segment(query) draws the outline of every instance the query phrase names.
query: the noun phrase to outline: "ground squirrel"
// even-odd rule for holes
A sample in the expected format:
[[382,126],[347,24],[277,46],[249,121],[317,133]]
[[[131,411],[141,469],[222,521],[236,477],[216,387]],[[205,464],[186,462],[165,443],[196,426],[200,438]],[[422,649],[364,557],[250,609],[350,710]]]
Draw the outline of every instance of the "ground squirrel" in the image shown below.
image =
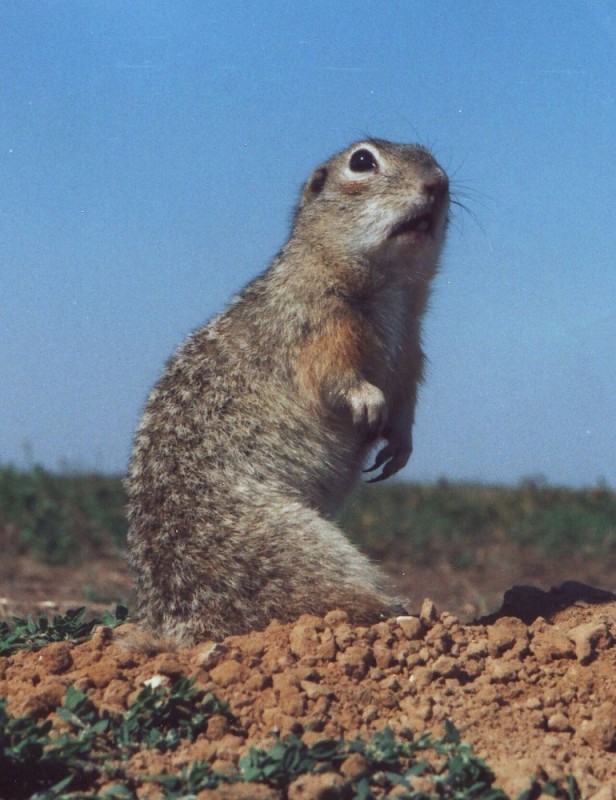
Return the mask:
[[321,614],[337,607],[346,611],[353,622],[370,623],[401,612],[395,601],[384,592],[381,573],[347,541],[332,519],[356,481],[372,448],[381,439],[382,445],[370,470],[382,469],[377,481],[400,470],[409,459],[416,397],[424,362],[419,327],[445,235],[448,204],[448,178],[430,153],[422,147],[370,139],[353,144],[316,169],[305,184],[294,215],[290,238],[265,272],[248,284],[223,313],[192,334],[174,355],[150,395],[136,435],[129,473],[130,561],[136,584],[139,617],[147,630],[182,645],[262,628],[274,619],[289,621],[305,612]]

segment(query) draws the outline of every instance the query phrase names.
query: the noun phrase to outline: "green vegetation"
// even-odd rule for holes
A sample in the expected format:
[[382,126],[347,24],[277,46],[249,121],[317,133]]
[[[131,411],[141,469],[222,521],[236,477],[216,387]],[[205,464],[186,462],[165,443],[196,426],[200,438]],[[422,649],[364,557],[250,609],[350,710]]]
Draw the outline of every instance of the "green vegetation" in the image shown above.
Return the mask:
[[27,618],[13,617],[12,625],[0,620],[0,656],[8,656],[20,649],[34,650],[53,642],[69,640],[75,642],[84,641],[90,637],[95,627],[101,624],[113,628],[127,621],[128,617],[128,609],[122,605],[117,605],[115,613],[105,612],[100,619],[95,617],[86,619],[87,612],[85,607],[69,609],[65,615],[55,615],[50,622],[46,615],[40,615],[36,621],[31,615]]
[[[436,740],[425,734],[416,739],[409,733],[398,739],[388,728],[376,734],[368,741],[321,741],[310,747],[294,736],[276,742],[267,750],[253,748],[239,763],[236,774],[218,773],[206,762],[196,762],[172,774],[135,779],[130,777],[125,762],[141,748],[175,749],[182,739],[193,740],[205,727],[211,714],[229,715],[226,705],[196,689],[184,678],[168,689],[144,689],[127,712],[120,716],[102,716],[84,693],[69,686],[63,706],[56,711],[66,727],[52,733],[51,722],[38,723],[29,717],[13,718],[7,714],[5,702],[0,700],[0,771],[7,800],[92,797],[101,799],[137,798],[139,784],[157,785],[166,800],[192,799],[202,790],[225,784],[247,782],[265,784],[286,794],[291,782],[303,774],[338,772],[342,763],[354,753],[362,756],[364,767],[348,782],[354,800],[371,800],[396,786],[405,790],[396,796],[406,800],[507,800],[507,794],[494,787],[494,773],[461,740],[455,727],[449,723],[444,738]],[[580,796],[572,779],[564,786],[534,783],[518,800],[531,800],[543,794],[575,800]],[[102,794],[95,793],[97,784],[115,782]],[[422,790],[412,784],[416,778],[422,778]]]
[[[373,789],[387,790],[399,785],[408,790],[407,797],[419,799],[454,797],[456,791],[460,798],[481,798],[485,800],[505,800],[505,793],[493,787],[494,775],[482,760],[473,755],[471,747],[461,742],[457,730],[450,722],[446,736],[441,740],[432,740],[427,733],[414,740],[409,731],[404,739],[395,737],[389,728],[377,733],[367,742],[356,740],[350,742],[325,740],[309,748],[295,736],[279,742],[267,751],[253,749],[239,762],[240,773],[245,780],[263,783],[284,790],[296,777],[308,773],[334,771],[351,755],[360,754],[366,767],[353,781],[354,797],[368,800],[374,796]],[[427,779],[434,787],[428,792],[413,791],[411,780],[420,776]],[[441,758],[433,759],[428,756],[435,755]]]
[[474,551],[492,545],[513,545],[533,547],[543,554],[565,556],[577,553],[602,558],[616,558],[616,493],[604,487],[579,490],[550,487],[528,480],[516,488],[440,482],[432,485],[423,485],[402,483],[364,488],[350,501],[343,515],[342,524],[351,538],[373,557],[383,561],[390,559],[428,565],[445,560],[461,570],[474,564]]
[[16,555],[26,552],[47,563],[65,563],[117,551],[125,546],[127,527],[125,515],[125,494],[120,478],[97,475],[57,475],[37,466],[28,471],[21,471],[9,465],[0,467],[0,543],[5,553]]
[[[474,563],[474,554],[479,548],[507,543],[535,547],[543,554],[571,555],[577,553],[589,557],[616,558],[616,493],[604,487],[579,490],[550,487],[536,481],[526,481],[515,488],[440,482],[430,485],[393,482],[388,485],[364,487],[350,501],[342,517],[342,524],[352,538],[372,557],[379,560],[412,560],[416,564],[428,565],[445,560],[462,570]],[[127,526],[125,512],[126,498],[121,479],[96,475],[60,475],[35,467],[29,471],[20,471],[11,466],[0,466],[0,545],[7,554],[28,553],[47,563],[69,563],[99,555],[120,552],[125,549]]]
[[[178,680],[168,689],[163,687],[153,688],[147,686],[142,689],[132,705],[122,716],[102,718],[86,694],[72,687],[68,688],[64,706],[56,712],[70,727],[74,734],[89,731],[93,739],[91,743],[99,751],[124,760],[140,749],[156,749],[162,752],[175,749],[183,738],[191,742],[206,728],[209,718],[214,714],[223,715],[232,720],[227,705],[212,695],[195,689],[191,680],[184,678]],[[96,742],[97,736],[104,734],[104,741]]]
[[6,711],[6,701],[0,699],[0,769],[7,798],[27,798],[35,791],[41,789],[52,789],[58,793],[72,781],[72,765],[75,754],[75,747],[65,751],[62,743],[53,743],[49,735],[52,725],[50,721],[38,723],[30,717],[11,718]]
[[223,715],[232,720],[227,704],[219,700],[213,695],[195,689],[191,680],[184,678],[178,680],[167,691],[164,687],[154,688],[146,686],[139,694],[134,703],[118,723],[111,728],[115,746],[123,753],[130,753],[142,748],[157,748],[160,752],[176,748],[182,739],[193,741],[200,732],[204,731],[211,716],[215,715]]
[[122,765],[130,756],[141,749],[154,748],[163,751],[176,748],[182,739],[191,741],[206,728],[208,719],[214,714],[224,714],[230,718],[227,706],[212,695],[196,690],[188,679],[180,679],[168,689],[144,687],[128,711],[118,716],[102,716],[85,693],[72,687],[68,687],[63,706],[56,711],[66,727],[60,733],[52,731],[52,722],[37,723],[30,717],[12,718],[7,714],[5,701],[0,700],[0,773],[6,798],[58,798],[63,790],[84,790],[96,783],[100,777],[122,778],[124,792],[113,796],[136,797]]

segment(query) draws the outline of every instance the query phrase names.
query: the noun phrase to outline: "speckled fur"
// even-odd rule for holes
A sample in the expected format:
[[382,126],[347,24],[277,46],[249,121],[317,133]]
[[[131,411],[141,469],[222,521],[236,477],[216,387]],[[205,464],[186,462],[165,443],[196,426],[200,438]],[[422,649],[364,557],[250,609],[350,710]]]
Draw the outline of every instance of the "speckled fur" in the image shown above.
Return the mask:
[[[396,601],[385,594],[379,571],[347,541],[332,519],[357,480],[368,454],[379,439],[384,442],[376,461],[387,478],[408,461],[416,397],[423,366],[419,326],[445,234],[447,218],[447,178],[424,148],[368,139],[355,144],[316,169],[304,187],[289,240],[267,270],[249,284],[221,315],[191,335],[172,358],[149,398],[136,437],[129,471],[130,563],[135,578],[139,616],[145,628],[180,645],[264,627],[271,619],[290,620],[305,612],[321,614],[333,608],[345,608],[354,622],[372,622],[396,612]],[[391,235],[398,223],[425,212],[432,213],[432,231]],[[350,157],[362,148],[374,156],[375,168],[364,173],[350,169]]]

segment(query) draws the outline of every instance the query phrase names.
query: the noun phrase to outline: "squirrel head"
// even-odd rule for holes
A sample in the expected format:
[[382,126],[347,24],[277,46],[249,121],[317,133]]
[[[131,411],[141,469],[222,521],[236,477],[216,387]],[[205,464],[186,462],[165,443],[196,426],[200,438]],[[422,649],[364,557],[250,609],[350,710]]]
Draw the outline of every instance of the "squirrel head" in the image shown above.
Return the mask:
[[378,139],[369,139],[355,143],[316,168],[305,184],[294,217],[294,231],[309,230],[311,235],[316,235],[327,249],[374,261],[404,264],[418,259],[435,262],[444,240],[449,202],[449,187],[447,175],[427,149],[417,145],[397,144]]

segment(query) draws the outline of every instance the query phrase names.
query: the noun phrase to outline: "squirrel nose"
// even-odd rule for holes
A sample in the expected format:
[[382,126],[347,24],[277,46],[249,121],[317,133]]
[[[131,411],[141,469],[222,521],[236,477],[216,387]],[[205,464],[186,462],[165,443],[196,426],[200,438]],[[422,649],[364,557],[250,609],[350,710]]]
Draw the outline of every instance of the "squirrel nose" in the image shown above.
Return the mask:
[[449,182],[446,174],[443,171],[439,170],[434,172],[428,177],[425,178],[423,184],[423,190],[433,202],[440,203],[447,197],[448,193]]

